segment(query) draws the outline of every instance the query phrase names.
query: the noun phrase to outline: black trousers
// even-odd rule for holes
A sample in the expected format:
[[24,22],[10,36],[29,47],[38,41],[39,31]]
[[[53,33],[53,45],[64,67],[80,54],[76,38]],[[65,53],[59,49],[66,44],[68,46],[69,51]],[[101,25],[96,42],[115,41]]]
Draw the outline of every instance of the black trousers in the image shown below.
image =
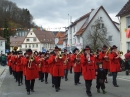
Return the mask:
[[74,81],[75,83],[79,83],[80,79],[81,72],[74,72]]
[[72,65],[70,68],[70,73],[72,73]]
[[100,89],[105,89],[105,83],[103,82],[104,83],[99,83],[99,82],[98,78],[96,82],[97,83],[96,88],[98,89],[102,88]]
[[91,93],[92,80],[85,80],[86,90],[87,95],[88,94]]
[[44,79],[44,74],[45,73],[41,72],[41,81],[45,80]]
[[24,72],[20,71],[15,73],[17,73],[17,78],[18,84],[22,83],[23,81],[23,73]]
[[103,69],[105,70],[106,80],[107,82],[107,79],[108,69]]
[[113,85],[117,85],[117,79],[116,81],[117,75],[119,73],[115,72],[112,72],[113,78]]
[[42,73],[43,72],[39,71],[39,80],[41,80]]
[[56,89],[60,88],[61,78],[62,77],[57,76],[59,77],[54,77],[54,81],[55,89]]
[[30,90],[34,90],[34,87],[35,79],[31,80],[26,80],[27,92],[30,92]]
[[52,85],[56,84],[55,83],[54,77],[52,75]]
[[45,72],[45,82],[47,82],[48,77],[48,73]]
[[64,70],[65,78],[66,79],[68,79],[68,69],[66,69]]
[[9,70],[10,76],[12,74],[12,70],[11,66],[9,66]]

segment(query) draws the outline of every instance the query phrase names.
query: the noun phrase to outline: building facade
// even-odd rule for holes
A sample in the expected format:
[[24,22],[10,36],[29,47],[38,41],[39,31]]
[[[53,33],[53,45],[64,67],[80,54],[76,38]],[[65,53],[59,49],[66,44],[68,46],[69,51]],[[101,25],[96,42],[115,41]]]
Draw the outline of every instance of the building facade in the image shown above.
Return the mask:
[[91,31],[91,27],[97,19],[102,19],[102,21],[105,21],[103,23],[107,29],[107,33],[108,33],[106,37],[106,40],[107,38],[111,46],[112,45],[117,45],[118,48],[120,48],[120,39],[119,24],[112,21],[112,20],[106,11],[103,7],[102,5],[101,7],[100,7],[96,9],[92,9],[91,12],[90,12],[83,16],[78,19],[68,27],[68,32],[67,30],[68,36],[68,45],[71,49],[71,47],[76,47],[80,49],[84,48],[88,43],[87,39],[86,41],[87,34]]
[[50,50],[54,49],[55,45],[54,41],[55,39],[55,37],[53,33],[49,31],[33,30],[35,31],[31,30],[30,30],[24,40],[21,46],[21,50],[24,52],[28,49],[32,49],[32,51],[36,51],[41,52],[48,50],[50,51]]
[[[117,15],[118,18],[120,18],[120,29],[121,37],[120,41],[121,45],[120,46],[120,50],[123,51],[124,54],[128,51],[126,50],[130,50],[130,38],[128,38],[126,34],[127,34],[126,31],[129,27],[130,29],[130,0],[128,0],[128,1],[120,11]],[[122,56],[123,58],[125,57],[123,56]]]
[[6,49],[5,48],[5,39],[4,38],[0,36],[0,54],[5,54]]

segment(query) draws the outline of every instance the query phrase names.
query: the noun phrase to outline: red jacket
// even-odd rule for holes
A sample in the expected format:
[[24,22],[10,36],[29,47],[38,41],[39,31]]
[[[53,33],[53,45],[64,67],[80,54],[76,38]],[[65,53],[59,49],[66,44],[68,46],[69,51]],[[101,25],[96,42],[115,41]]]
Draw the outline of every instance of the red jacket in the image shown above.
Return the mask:
[[37,66],[38,62],[37,57],[36,59],[35,57],[33,62],[30,62],[31,63],[29,67],[29,59],[30,58],[25,58],[23,64],[25,67],[26,65],[26,70],[25,77],[26,75],[26,80],[30,80],[34,79],[39,78],[38,70]]
[[117,54],[113,52],[109,54],[110,62],[110,72],[120,72],[121,71],[120,68],[121,68],[120,65],[120,58],[116,59],[117,55]]
[[22,60],[22,55],[21,57],[17,57],[16,60],[16,72],[23,71]]
[[49,73],[49,68],[50,70],[49,65],[47,61],[49,59],[44,59],[46,60],[42,60],[41,63],[42,67],[41,65],[41,71],[44,73]]
[[101,52],[99,56],[99,59],[102,60],[103,64],[103,69],[109,69],[110,67],[110,61],[108,57],[108,59],[104,58],[104,57],[106,53],[105,52]]
[[11,55],[9,55],[7,56],[8,66],[11,66]]
[[90,55],[90,63],[89,63],[87,58],[83,55],[81,57],[81,63],[83,64],[82,69],[82,74],[84,78],[84,80],[91,80],[95,79],[95,60],[94,56]]
[[60,76],[60,77],[64,76],[64,71],[63,62],[63,58],[61,59],[58,58],[57,61],[55,60],[56,56],[52,57],[52,56],[47,60],[48,64],[54,64],[53,69],[52,75],[55,77],[56,76]]
[[74,71],[75,72],[81,72],[81,64],[82,66],[81,62],[77,63],[75,63],[76,55],[77,54],[72,54],[71,58],[72,64]]

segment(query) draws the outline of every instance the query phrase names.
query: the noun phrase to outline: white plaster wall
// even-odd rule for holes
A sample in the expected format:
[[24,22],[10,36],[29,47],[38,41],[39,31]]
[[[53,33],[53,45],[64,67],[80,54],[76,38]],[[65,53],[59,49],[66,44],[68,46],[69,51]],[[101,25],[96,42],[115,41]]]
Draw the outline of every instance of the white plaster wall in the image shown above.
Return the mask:
[[0,46],[0,55],[2,50],[2,54],[5,54],[5,40],[0,40],[0,44],[3,44],[1,45]]

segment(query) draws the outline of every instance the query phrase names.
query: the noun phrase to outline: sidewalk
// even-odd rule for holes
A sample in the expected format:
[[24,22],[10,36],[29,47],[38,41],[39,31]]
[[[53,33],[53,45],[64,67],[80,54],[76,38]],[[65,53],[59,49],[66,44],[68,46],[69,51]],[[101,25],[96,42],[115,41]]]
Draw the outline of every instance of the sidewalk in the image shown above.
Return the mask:
[[1,66],[0,64],[0,77],[2,75],[3,71],[7,68],[9,67],[7,66]]

